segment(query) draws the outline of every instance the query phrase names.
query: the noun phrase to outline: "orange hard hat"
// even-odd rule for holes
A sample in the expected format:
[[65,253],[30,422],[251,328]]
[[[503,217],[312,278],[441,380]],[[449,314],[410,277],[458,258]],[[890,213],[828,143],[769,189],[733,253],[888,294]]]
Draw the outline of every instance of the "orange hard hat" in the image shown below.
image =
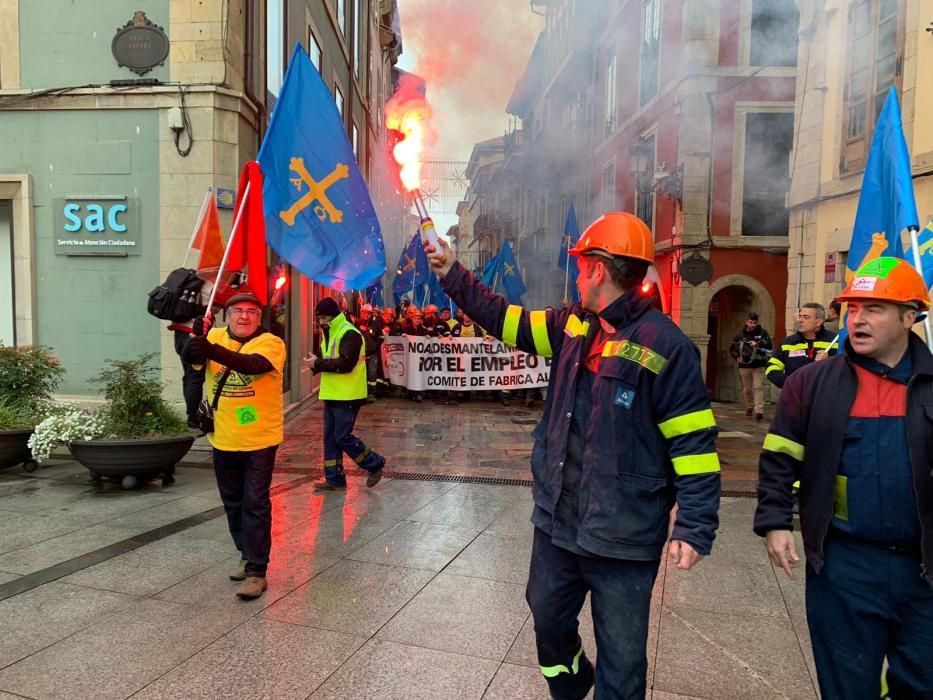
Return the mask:
[[652,232],[644,222],[636,216],[623,212],[609,212],[600,217],[585,230],[577,243],[568,253],[577,257],[599,249],[612,256],[622,256],[654,263],[655,250]]
[[427,314],[431,313],[436,314],[440,311],[437,305],[433,304],[430,304],[425,307],[424,312]]
[[845,302],[864,300],[880,300],[899,304],[916,306],[920,311],[930,309],[930,299],[928,290],[922,276],[906,261],[892,257],[878,257],[864,264],[859,268],[842,294],[837,297],[838,301]]

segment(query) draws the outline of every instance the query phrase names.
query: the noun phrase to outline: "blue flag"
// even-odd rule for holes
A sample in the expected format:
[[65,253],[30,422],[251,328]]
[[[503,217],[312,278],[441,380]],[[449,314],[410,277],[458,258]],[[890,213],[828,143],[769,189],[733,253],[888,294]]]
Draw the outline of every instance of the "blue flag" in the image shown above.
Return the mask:
[[522,296],[527,291],[511,246],[508,241],[504,241],[499,254],[498,279],[497,288],[502,289],[510,304],[522,305]]
[[449,308],[452,314],[456,312],[457,307],[450,297],[444,291],[441,285],[440,280],[435,274],[430,274],[427,286],[427,303],[436,305],[440,309]]
[[862,264],[882,255],[905,259],[912,264],[912,259],[906,255],[911,243],[905,229],[918,228],[918,218],[913,186],[909,151],[903,134],[901,116],[896,91],[892,88],[878,119],[865,171],[847,264],[847,283]]
[[[919,231],[917,236],[918,248],[922,267],[924,280],[928,289],[933,288],[933,220],[925,228]],[[912,245],[908,242],[908,250],[905,251],[906,259],[913,264],[913,256]]]
[[499,255],[496,255],[488,260],[484,265],[482,270],[481,279],[484,285],[491,288],[494,284],[499,267]]
[[[918,218],[913,186],[909,151],[904,137],[900,110],[896,90],[892,87],[877,121],[867,162],[847,261],[846,282],[850,282],[858,268],[878,256],[900,257],[913,265],[910,240],[908,229],[918,227]],[[845,323],[841,323],[839,347],[846,336]],[[927,245],[925,253],[931,249]]]
[[377,216],[332,95],[300,44],[296,44],[270,124],[257,158],[264,175],[263,195],[267,242],[278,254],[312,280],[339,291],[366,288],[383,275],[386,268],[384,245]]
[[381,279],[380,281],[366,289],[363,295],[367,302],[375,307],[384,307],[383,290],[383,285]]
[[429,272],[429,264],[422,244],[420,232],[416,232],[408,245],[401,253],[392,287],[397,300],[413,293],[412,303],[418,305],[418,301],[423,299],[425,295],[423,288],[433,274]]
[[569,302],[573,303],[580,300],[579,291],[576,286],[576,281],[578,274],[577,260],[567,252],[579,241],[580,232],[575,212],[574,203],[571,201],[564,227],[558,262],[558,268],[565,271],[565,292]]

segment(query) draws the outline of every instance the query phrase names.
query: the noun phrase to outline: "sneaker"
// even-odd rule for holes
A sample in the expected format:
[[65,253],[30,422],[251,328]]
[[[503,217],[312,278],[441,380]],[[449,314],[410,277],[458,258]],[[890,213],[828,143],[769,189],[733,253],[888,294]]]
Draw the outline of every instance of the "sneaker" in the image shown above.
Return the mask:
[[234,569],[229,575],[230,580],[237,581],[243,581],[246,577],[245,569],[246,569],[247,560],[241,559]]
[[314,483],[313,488],[317,491],[338,491],[345,490],[347,487],[346,483],[341,484],[329,481],[325,479]]
[[755,419],[756,421],[760,421],[763,420],[764,416],[764,414],[760,412],[757,412],[755,415]]
[[261,596],[264,591],[268,588],[267,580],[265,576],[248,576],[238,588],[236,595],[242,599],[255,599]]
[[753,408],[746,408],[745,413],[746,416],[752,416],[753,414]]
[[368,488],[372,488],[380,482],[383,476],[383,471],[385,464],[384,462],[383,465],[377,470],[369,472],[367,478],[366,485]]

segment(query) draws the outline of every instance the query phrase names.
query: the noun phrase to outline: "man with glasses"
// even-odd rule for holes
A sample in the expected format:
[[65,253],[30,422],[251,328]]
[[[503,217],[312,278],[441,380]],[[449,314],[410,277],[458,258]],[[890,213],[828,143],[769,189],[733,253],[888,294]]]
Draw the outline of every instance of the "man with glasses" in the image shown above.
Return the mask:
[[207,434],[213,449],[213,460],[218,487],[227,517],[229,530],[242,559],[229,578],[241,582],[236,594],[243,599],[257,599],[267,588],[266,572],[271,548],[272,512],[270,490],[276,451],[283,439],[284,421],[283,373],[286,356],[285,342],[261,326],[262,306],[257,296],[242,289],[226,303],[227,327],[211,328],[211,314],[195,321],[192,335],[183,351],[185,360],[196,366],[206,366],[206,400],[215,406],[213,431]]

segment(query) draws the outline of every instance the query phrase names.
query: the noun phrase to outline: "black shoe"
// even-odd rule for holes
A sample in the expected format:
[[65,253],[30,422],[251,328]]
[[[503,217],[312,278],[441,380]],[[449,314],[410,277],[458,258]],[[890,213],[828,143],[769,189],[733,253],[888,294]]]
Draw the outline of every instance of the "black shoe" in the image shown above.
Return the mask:
[[416,393],[414,396],[414,401],[418,403],[420,403],[423,401],[423,397],[420,393]]
[[367,477],[366,484],[367,488],[371,488],[377,485],[381,480],[383,476],[383,471],[385,464],[385,462],[378,470],[369,472]]
[[189,418],[187,421],[187,427],[200,432],[200,425],[197,419]]
[[313,488],[317,491],[339,491],[346,490],[347,486],[346,483],[340,484],[326,480],[314,482]]

